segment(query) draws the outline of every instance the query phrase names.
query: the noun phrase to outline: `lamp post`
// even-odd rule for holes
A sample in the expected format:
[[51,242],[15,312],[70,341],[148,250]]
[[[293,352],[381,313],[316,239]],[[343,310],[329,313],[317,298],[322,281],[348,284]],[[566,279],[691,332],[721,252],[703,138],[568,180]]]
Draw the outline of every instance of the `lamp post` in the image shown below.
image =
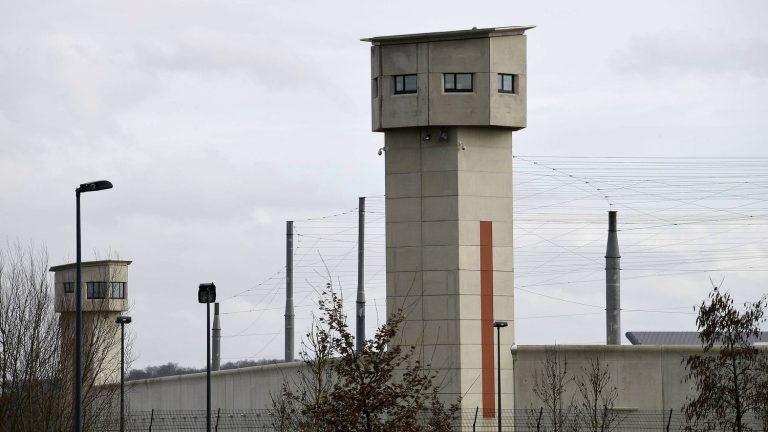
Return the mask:
[[118,316],[116,320],[116,324],[120,324],[121,328],[121,369],[120,392],[120,432],[124,432],[124,381],[125,377],[124,375],[125,371],[124,362],[124,335],[125,331],[124,328],[125,324],[129,324],[132,320],[130,316]]
[[205,303],[207,306],[207,320],[206,329],[207,351],[206,361],[207,381],[207,396],[206,401],[207,405],[206,409],[207,413],[207,432],[211,432],[211,366],[210,361],[211,357],[210,353],[211,349],[210,322],[210,304],[216,301],[216,287],[214,283],[204,283],[199,285],[198,298],[199,303]]
[[501,350],[500,333],[500,329],[509,325],[506,321],[495,321],[493,325],[497,330],[497,380],[498,418],[498,432],[502,432],[502,416],[501,393],[501,370],[500,357]]
[[75,333],[76,355],[76,367],[74,417],[74,428],[75,432],[80,432],[82,425],[81,419],[82,415],[82,291],[81,268],[81,238],[80,215],[80,194],[86,192],[92,192],[112,188],[113,186],[111,182],[104,180],[91,182],[82,184],[76,189],[76,285],[75,289],[76,313]]

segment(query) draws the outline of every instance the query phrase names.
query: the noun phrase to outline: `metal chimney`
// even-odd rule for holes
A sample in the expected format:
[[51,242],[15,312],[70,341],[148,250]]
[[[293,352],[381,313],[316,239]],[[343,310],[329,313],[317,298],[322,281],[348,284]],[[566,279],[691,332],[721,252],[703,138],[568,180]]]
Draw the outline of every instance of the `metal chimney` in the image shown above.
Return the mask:
[[219,314],[219,303],[216,301],[215,306],[214,317],[212,329],[212,370],[216,371],[220,370],[221,339],[221,330]]
[[365,342],[365,302],[364,279],[364,240],[365,236],[364,232],[365,224],[365,197],[359,197],[359,204],[358,208],[359,212],[358,223],[358,278],[356,308],[356,351],[360,352],[363,350]]
[[606,323],[607,345],[621,345],[620,286],[620,257],[617,233],[617,211],[609,211],[609,223],[607,247],[605,256],[606,262]]
[[294,361],[294,313],[293,290],[293,231],[294,225],[293,221],[286,221],[286,293],[285,316],[285,361],[288,362]]

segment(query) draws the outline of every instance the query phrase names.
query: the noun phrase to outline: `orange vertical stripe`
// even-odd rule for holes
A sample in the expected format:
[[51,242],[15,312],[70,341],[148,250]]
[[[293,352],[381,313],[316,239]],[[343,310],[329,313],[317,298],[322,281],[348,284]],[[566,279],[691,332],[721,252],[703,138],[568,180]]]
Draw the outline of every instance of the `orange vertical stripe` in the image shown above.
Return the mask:
[[480,221],[480,284],[481,306],[481,335],[482,357],[482,401],[484,417],[495,417],[494,343],[493,324],[493,274],[492,221]]

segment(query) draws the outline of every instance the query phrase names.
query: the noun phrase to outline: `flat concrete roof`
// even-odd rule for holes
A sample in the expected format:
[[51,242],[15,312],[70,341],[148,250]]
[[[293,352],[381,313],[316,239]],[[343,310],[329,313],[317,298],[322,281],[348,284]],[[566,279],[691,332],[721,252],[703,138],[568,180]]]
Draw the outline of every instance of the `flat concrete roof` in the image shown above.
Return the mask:
[[[627,339],[634,345],[693,345],[701,347],[702,343],[699,337],[699,332],[693,331],[688,332],[680,331],[631,331],[626,333]],[[762,332],[756,336],[750,336],[746,339],[752,344],[768,343],[768,332]]]
[[[133,262],[129,260],[99,260],[97,261],[87,261],[81,262],[81,267],[87,267],[100,266],[110,264],[122,264],[129,265]],[[76,263],[69,263],[51,267],[49,270],[53,272],[64,270],[72,269],[76,267]]]
[[466,30],[461,30],[437,32],[384,36],[379,36],[361,39],[361,41],[370,42],[374,45],[384,45],[410,43],[440,41],[481,38],[516,35],[522,35],[527,30],[534,28],[536,26],[510,26],[508,27],[478,28],[474,28]]

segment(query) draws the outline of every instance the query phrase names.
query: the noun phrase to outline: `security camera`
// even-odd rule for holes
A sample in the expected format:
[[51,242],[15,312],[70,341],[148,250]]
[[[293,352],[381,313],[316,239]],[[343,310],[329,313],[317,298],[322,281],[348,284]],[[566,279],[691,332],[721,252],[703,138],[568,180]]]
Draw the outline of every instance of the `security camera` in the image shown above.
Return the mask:
[[385,146],[378,149],[378,155],[380,156],[384,153],[382,152],[386,152],[388,148]]
[[459,142],[459,147],[461,151],[466,150],[466,147],[464,143],[463,142]]

